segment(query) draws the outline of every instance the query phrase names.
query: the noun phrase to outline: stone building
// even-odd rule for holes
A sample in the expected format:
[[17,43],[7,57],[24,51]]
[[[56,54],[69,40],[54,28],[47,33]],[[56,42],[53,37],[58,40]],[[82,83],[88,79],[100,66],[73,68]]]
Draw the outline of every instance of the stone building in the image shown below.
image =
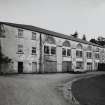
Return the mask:
[[59,33],[58,33],[40,28],[28,25],[18,24],[4,22],[0,22],[0,30],[1,36],[6,36],[0,38],[1,46],[3,54],[7,56],[11,59],[12,59],[10,68],[12,68],[6,72],[25,73],[39,73],[58,72],[64,72],[79,71],[83,72],[88,70],[89,71],[97,70],[98,64],[99,62],[104,63],[105,61],[105,48],[87,41],[86,41]]

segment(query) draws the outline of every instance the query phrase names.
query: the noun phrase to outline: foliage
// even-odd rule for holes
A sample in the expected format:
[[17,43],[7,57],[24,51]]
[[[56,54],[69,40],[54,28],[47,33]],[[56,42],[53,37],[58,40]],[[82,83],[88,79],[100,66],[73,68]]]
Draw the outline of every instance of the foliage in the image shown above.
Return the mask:
[[6,56],[2,54],[1,47],[0,48],[0,64],[4,63],[8,63],[12,60]]
[[90,42],[97,44],[101,46],[104,46],[105,44],[105,40],[99,40],[98,38],[96,39],[91,39]]
[[90,39],[90,42],[97,44],[98,44],[97,40],[95,39]]

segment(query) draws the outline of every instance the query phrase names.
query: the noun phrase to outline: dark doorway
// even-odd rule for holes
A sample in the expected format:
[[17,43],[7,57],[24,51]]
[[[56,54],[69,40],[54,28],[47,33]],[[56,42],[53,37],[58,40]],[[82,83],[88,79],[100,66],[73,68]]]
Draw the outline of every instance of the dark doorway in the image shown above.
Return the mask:
[[18,73],[23,73],[23,62],[18,62]]
[[105,71],[105,63],[98,63],[98,71]]

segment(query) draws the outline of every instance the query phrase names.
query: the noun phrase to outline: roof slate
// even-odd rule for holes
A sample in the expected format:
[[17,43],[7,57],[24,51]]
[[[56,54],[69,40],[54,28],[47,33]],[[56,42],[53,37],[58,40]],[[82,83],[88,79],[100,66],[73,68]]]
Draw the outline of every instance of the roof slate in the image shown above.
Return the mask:
[[45,34],[57,37],[66,39],[78,42],[91,45],[99,47],[103,47],[101,46],[96,44],[86,41],[83,40],[78,38],[74,38],[74,37],[63,34],[52,31],[41,28],[35,26],[29,25],[20,24],[5,22],[0,22],[0,24],[3,24],[11,26],[20,28],[33,31]]

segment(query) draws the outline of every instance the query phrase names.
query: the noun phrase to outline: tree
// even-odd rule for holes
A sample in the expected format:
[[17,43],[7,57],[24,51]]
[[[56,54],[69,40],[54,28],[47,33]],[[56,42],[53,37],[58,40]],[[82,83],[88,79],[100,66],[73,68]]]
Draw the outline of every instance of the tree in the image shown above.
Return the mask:
[[86,42],[86,38],[85,33],[82,38],[82,40],[85,40]]
[[95,39],[90,39],[90,43],[91,42],[95,44],[98,44],[98,41]]
[[105,44],[105,38],[99,37],[96,39],[91,39],[90,42],[97,44],[101,46],[104,46]]
[[73,34],[72,35],[73,37],[78,38],[78,32],[77,31]]
[[99,45],[104,46],[105,44],[105,38],[101,37],[99,37],[97,38]]
[[6,56],[2,53],[1,47],[1,43],[0,45],[0,73],[2,73],[2,64],[7,64],[12,61],[11,60],[11,59]]

